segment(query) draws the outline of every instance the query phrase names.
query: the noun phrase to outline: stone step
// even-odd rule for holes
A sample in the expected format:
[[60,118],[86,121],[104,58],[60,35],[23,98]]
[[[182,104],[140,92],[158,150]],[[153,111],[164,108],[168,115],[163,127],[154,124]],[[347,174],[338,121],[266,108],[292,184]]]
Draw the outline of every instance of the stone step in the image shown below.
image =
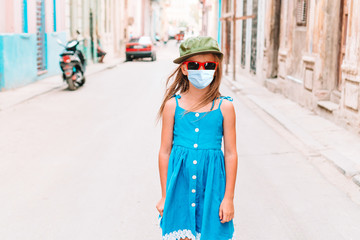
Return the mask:
[[339,104],[337,104],[331,101],[318,101],[317,104],[319,107],[324,109],[332,113],[334,111],[338,109],[339,109]]

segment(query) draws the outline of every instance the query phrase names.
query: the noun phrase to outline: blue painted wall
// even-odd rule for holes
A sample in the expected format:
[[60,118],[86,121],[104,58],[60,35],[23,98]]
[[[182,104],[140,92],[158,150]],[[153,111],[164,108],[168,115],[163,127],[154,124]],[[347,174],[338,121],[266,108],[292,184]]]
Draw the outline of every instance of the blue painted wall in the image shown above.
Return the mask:
[[36,51],[35,34],[6,34],[4,35],[0,35],[2,42],[3,75],[3,80],[1,85],[1,89],[9,89],[14,88],[25,85],[36,80],[37,75],[36,64]]
[[3,39],[0,35],[0,90],[4,88],[3,86],[4,84],[4,68],[3,51]]
[[55,33],[46,33],[47,47],[47,57],[46,55],[47,62],[46,67],[47,65],[47,73],[40,76],[39,75],[39,79],[45,78],[51,76],[58,74],[62,73],[61,72],[59,65],[59,55],[63,50],[64,48],[60,45],[58,44],[56,39],[58,38],[64,43],[66,43],[66,33],[64,32],[57,32]]
[[11,89],[26,85],[40,79],[58,74],[61,72],[59,66],[59,55],[63,48],[56,42],[56,37],[65,43],[66,36],[65,32],[61,32],[57,33],[46,33],[46,40],[47,54],[46,59],[47,73],[40,76],[37,75],[36,50],[36,34],[0,34],[0,91],[6,89]]

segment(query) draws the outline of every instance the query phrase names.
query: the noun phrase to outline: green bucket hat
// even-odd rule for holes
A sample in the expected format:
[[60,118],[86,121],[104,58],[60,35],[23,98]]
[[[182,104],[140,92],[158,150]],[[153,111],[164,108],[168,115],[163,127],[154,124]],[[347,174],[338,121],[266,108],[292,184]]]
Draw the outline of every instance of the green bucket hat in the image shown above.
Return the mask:
[[181,56],[177,58],[172,62],[179,64],[183,62],[186,59],[192,56],[196,55],[200,53],[212,53],[218,55],[222,60],[223,54],[220,50],[218,44],[216,40],[210,37],[203,36],[199,36],[197,37],[191,37],[182,42],[179,48],[180,55]]

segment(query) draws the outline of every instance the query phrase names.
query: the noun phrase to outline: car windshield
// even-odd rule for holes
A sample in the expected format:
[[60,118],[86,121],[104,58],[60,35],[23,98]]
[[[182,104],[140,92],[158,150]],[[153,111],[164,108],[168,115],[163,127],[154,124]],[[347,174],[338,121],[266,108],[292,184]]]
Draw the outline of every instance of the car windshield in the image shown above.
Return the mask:
[[139,44],[151,44],[152,43],[150,37],[140,37],[139,42]]
[[132,38],[128,41],[131,43],[138,42],[139,40],[139,38]]

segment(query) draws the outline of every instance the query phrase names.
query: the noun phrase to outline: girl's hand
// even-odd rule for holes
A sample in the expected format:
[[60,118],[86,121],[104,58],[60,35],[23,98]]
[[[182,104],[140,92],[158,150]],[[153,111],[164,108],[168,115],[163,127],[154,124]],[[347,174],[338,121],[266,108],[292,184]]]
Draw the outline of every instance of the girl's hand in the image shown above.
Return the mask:
[[166,198],[163,198],[165,197],[161,198],[159,202],[157,203],[156,207],[159,212],[162,218],[163,214],[164,207],[165,199]]
[[234,218],[234,207],[233,200],[228,198],[224,198],[220,206],[219,211],[219,215],[221,223],[223,223],[228,222]]

